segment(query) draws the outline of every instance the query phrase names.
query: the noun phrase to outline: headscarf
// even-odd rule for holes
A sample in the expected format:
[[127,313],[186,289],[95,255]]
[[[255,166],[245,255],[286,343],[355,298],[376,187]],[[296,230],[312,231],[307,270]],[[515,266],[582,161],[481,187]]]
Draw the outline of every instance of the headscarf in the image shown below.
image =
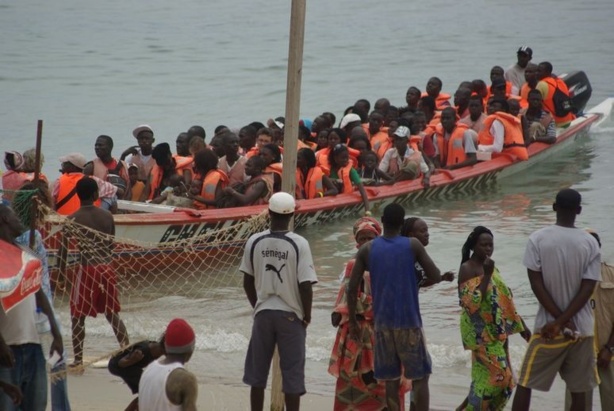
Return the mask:
[[363,231],[369,231],[373,233],[377,236],[380,236],[382,232],[381,226],[377,220],[371,217],[362,217],[356,221],[353,227],[353,232],[355,239],[359,233]]
[[[22,167],[23,171],[30,173],[36,171],[36,149],[32,148],[27,150],[23,152],[23,165]],[[44,162],[44,157],[42,153],[40,155],[40,160],[39,171],[42,166]]]
[[469,235],[467,239],[462,248],[462,257],[461,264],[467,261],[470,257],[470,253],[477,243],[478,239],[481,235],[486,233],[490,235],[494,238],[493,233],[487,228],[483,226],[476,226],[473,230]]
[[6,151],[5,154],[4,163],[7,170],[20,171],[23,166],[24,162],[23,157],[19,152],[15,151]]

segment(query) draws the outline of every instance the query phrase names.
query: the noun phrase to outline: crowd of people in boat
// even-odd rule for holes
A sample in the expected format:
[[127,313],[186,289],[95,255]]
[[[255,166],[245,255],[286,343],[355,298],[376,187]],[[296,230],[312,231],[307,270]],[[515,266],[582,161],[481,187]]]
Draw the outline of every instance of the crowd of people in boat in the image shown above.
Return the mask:
[[[556,127],[565,127],[574,119],[574,113],[561,107],[561,93],[569,99],[569,92],[564,82],[554,74],[551,63],[532,64],[532,48],[522,46],[517,50],[517,62],[506,70],[499,66],[491,67],[489,85],[481,79],[461,82],[453,96],[442,92],[443,82],[437,77],[429,78],[424,91],[412,86],[407,91],[404,106],[393,106],[387,98],[377,99],[373,105],[366,99],[358,100],[339,117],[327,111],[312,119],[302,118],[296,137],[284,134],[284,117],[269,119],[265,124],[255,121],[237,129],[219,125],[209,140],[203,126],[193,126],[176,136],[174,153],[167,142],[156,143],[154,129],[148,125],[137,126],[132,133],[137,144],[126,149],[118,156],[114,152],[114,139],[102,134],[94,142],[95,159],[89,161],[82,153],[71,153],[60,158],[62,176],[51,186],[57,212],[68,216],[80,207],[75,185],[85,174],[94,178],[100,187],[98,205],[115,213],[118,199],[199,209],[224,208],[267,203],[272,194],[281,190],[283,150],[289,144],[298,144],[295,198],[312,199],[359,191],[366,211],[370,208],[364,186],[393,184],[407,180],[419,180],[425,187],[429,186],[430,176],[439,169],[455,170],[507,153],[520,160],[528,160],[528,145],[537,142],[552,144],[557,140]],[[34,149],[22,153],[7,150],[4,161],[7,169],[2,177],[3,190],[16,190],[34,177]],[[3,197],[10,202],[10,192]]]

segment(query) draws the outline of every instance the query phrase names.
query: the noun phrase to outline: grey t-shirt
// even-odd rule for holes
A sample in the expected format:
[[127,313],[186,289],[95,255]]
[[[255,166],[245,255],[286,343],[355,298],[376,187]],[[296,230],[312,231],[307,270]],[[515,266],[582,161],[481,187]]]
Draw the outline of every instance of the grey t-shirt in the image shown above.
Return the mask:
[[[530,270],[542,272],[545,288],[561,310],[565,310],[578,292],[583,279],[601,281],[600,264],[600,251],[597,241],[584,230],[577,228],[568,228],[554,225],[539,230],[531,234],[525,252],[523,263]],[[586,302],[585,306],[571,319],[582,336],[592,336],[594,332],[594,321],[590,303]],[[554,317],[547,313],[540,303],[535,322],[534,332],[539,332],[546,323],[553,321]]]

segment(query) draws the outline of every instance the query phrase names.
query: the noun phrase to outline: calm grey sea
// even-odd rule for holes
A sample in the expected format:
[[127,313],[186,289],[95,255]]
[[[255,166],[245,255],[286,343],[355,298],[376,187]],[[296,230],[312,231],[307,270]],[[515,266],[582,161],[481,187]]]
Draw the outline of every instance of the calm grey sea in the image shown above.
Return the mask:
[[[0,151],[34,147],[36,119],[44,119],[43,148],[46,159],[44,170],[51,179],[56,178],[60,155],[77,150],[92,158],[95,137],[105,133],[115,138],[116,154],[134,142],[130,132],[137,124],[148,123],[154,128],[157,142],[173,142],[178,133],[197,123],[204,126],[210,136],[217,124],[238,127],[255,120],[263,121],[284,113],[290,1],[272,0],[207,2],[176,0],[82,2],[78,0],[34,1],[3,0],[0,4]],[[307,119],[327,110],[339,115],[358,98],[386,98],[402,106],[406,89],[413,84],[423,89],[430,76],[440,76],[447,92],[453,93],[461,80],[486,79],[493,64],[506,67],[515,62],[515,50],[522,44],[534,48],[534,62],[551,61],[557,73],[581,69],[588,74],[594,90],[591,106],[614,94],[614,84],[611,80],[614,8],[612,0],[595,0],[583,3],[567,0],[496,2],[481,0],[458,2],[435,0],[429,2],[345,0],[308,0],[307,8],[301,113]],[[431,244],[428,249],[442,270],[457,269],[463,240],[476,224],[486,225],[495,232],[495,261],[514,292],[519,311],[532,323],[537,306],[520,261],[529,233],[554,221],[550,206],[558,189],[571,186],[583,192],[584,208],[577,224],[597,229],[602,234],[604,260],[614,260],[613,183],[611,177],[614,127],[611,123],[591,132],[591,137],[560,156],[496,186],[493,190],[454,201],[421,204],[407,213],[424,217],[431,227]],[[251,324],[247,302],[240,289],[232,289],[224,299],[189,299],[179,296],[162,298],[135,312],[124,313],[133,338],[156,335],[166,320],[147,315],[153,307],[190,318],[198,330],[198,348],[194,368],[201,380],[240,384],[243,361]],[[334,380],[325,372],[335,332],[329,324],[329,315],[338,287],[337,278],[346,260],[352,256],[351,219],[301,231],[311,241],[321,283],[315,289],[314,321],[308,332],[308,390],[331,394]],[[435,367],[432,383],[443,395],[432,402],[448,408],[459,404],[468,389],[471,361],[460,345],[456,286],[447,283],[421,293],[424,322]],[[101,319],[88,321],[88,348],[95,350],[92,338],[105,342],[100,349],[115,347],[108,325]],[[562,408],[562,389],[558,383],[551,393],[534,395],[534,405],[550,410]],[[525,346],[519,337],[511,338],[513,362],[520,363]]]

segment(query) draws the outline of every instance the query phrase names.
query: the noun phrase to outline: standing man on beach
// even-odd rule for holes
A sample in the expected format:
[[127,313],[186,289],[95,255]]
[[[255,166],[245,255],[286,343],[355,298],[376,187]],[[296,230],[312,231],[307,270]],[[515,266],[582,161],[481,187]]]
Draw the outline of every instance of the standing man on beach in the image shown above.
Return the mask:
[[427,278],[433,283],[441,282],[440,272],[418,239],[404,237],[400,235],[404,222],[405,211],[399,204],[390,204],[383,210],[382,221],[384,230],[383,235],[363,245],[358,251],[348,287],[348,301],[350,334],[356,341],[361,341],[356,313],[358,287],[366,270],[370,272],[373,303],[375,338],[375,357],[374,378],[386,382],[386,398],[388,411],[398,411],[403,409],[403,404],[399,403],[399,387],[402,370],[406,378],[413,381],[415,411],[429,411],[429,393],[428,380],[432,370],[431,358],[427,350],[421,319],[418,296],[419,287],[415,269],[415,261],[421,265]]
[[[0,410],[7,411],[19,410],[36,411],[45,411],[47,403],[47,377],[46,364],[35,320],[37,307],[47,316],[53,338],[51,346],[51,353],[56,351],[60,356],[64,355],[62,338],[50,304],[41,287],[35,294],[31,294],[7,313],[0,307],[0,379],[3,383],[0,392]],[[0,204],[0,240],[11,244],[25,229],[16,214],[8,207]],[[21,402],[20,407],[14,404]],[[23,392],[23,398],[19,392]]]
[[[74,363],[69,366],[75,369],[82,366],[85,334],[85,316],[95,317],[99,313],[103,313],[111,326],[121,348],[130,344],[126,328],[119,315],[120,305],[115,274],[112,263],[113,242],[107,237],[115,235],[115,229],[113,217],[111,213],[95,206],[94,202],[98,199],[98,185],[94,180],[86,176],[77,182],[76,188],[81,204],[79,210],[69,216],[71,220],[85,228],[80,231],[78,240],[79,254],[79,268],[72,286],[70,298],[70,307],[72,327],[72,338],[74,357]],[[59,251],[59,271],[61,276],[66,274],[68,248],[70,233],[65,229]]]
[[152,362],[145,369],[140,379],[138,393],[138,409],[150,411],[165,411],[172,410],[195,411],[198,392],[198,384],[195,376],[183,367],[190,360],[195,348],[195,334],[193,329],[184,319],[175,318],[168,325],[164,337],[164,347],[165,357]]
[[304,380],[306,329],[311,320],[312,294],[312,287],[317,281],[310,248],[307,240],[288,229],[295,210],[295,200],[289,193],[279,192],[270,197],[269,204],[270,229],[253,235],[248,239],[240,269],[244,275],[244,288],[248,299],[254,310],[254,318],[252,333],[246,358],[243,382],[251,387],[250,402],[252,411],[263,411],[265,391],[272,357],[276,346],[279,352],[286,411],[297,411],[300,407],[300,396],[306,392]]
[[593,343],[594,321],[589,300],[597,282],[601,281],[600,266],[600,252],[597,240],[584,230],[575,227],[576,216],[581,212],[581,195],[573,189],[564,189],[558,192],[553,208],[556,213],[556,224],[539,230],[530,235],[523,262],[527,269],[532,289],[539,303],[533,336],[530,341],[523,362],[513,403],[513,411],[529,411],[532,389],[548,392],[557,373],[561,375],[571,393],[571,411],[585,410],[585,392],[592,390],[597,384]]

